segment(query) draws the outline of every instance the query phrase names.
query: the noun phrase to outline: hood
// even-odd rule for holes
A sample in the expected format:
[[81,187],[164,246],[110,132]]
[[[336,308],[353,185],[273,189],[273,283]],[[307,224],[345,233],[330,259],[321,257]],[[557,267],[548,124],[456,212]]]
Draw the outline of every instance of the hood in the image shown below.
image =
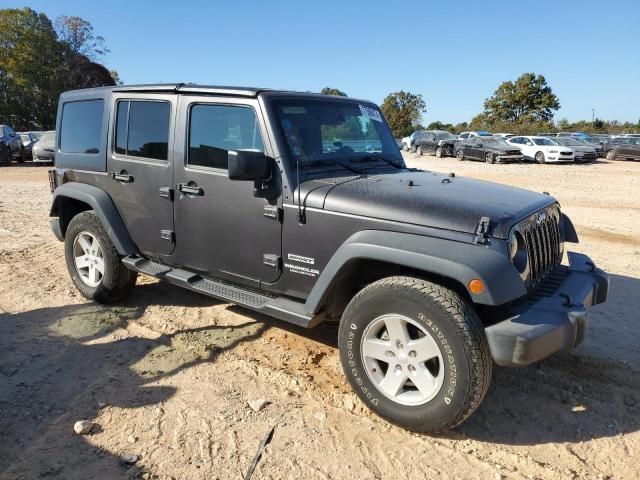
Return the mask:
[[546,195],[490,182],[461,177],[450,177],[441,173],[406,171],[376,175],[329,178],[305,181],[301,186],[301,195],[305,206],[330,211],[468,233],[474,233],[482,216],[491,219],[491,236],[498,238],[507,238],[511,227],[517,222],[532,213],[556,202],[554,198]]
[[500,152],[516,152],[521,153],[521,152],[519,148],[512,145],[491,145],[487,146],[488,150]]

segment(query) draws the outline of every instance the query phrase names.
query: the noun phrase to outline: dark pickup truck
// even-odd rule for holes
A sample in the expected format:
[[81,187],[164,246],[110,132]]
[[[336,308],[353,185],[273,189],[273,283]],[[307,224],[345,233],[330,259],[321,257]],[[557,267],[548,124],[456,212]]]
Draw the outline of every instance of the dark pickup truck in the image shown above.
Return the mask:
[[305,327],[338,321],[337,340],[344,373],[362,402],[387,420],[416,431],[441,431],[460,425],[478,407],[489,386],[494,362],[502,366],[528,365],[557,352],[573,349],[586,336],[588,308],[607,300],[609,277],[584,255],[568,252],[569,265],[562,265],[566,242],[578,242],[573,225],[552,196],[471,179],[407,168],[379,108],[369,101],[266,89],[171,84],[110,87],[67,92],[60,97],[56,129],[55,168],[49,172],[53,195],[50,215],[53,232],[65,245],[66,264],[73,283],[83,295],[98,302],[117,302],[133,291],[139,273]]

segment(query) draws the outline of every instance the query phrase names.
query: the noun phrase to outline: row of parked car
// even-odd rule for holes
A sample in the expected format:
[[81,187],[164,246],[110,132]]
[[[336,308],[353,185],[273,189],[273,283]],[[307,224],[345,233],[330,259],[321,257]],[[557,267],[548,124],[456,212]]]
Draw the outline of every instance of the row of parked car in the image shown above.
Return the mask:
[[40,132],[36,131],[26,132],[15,132],[9,125],[0,125],[0,163],[9,163],[13,160],[20,162],[28,161],[52,163],[54,158],[54,149],[55,131]]
[[640,134],[610,135],[590,135],[580,132],[541,133],[535,136],[521,136],[505,133],[492,133],[484,131],[470,131],[455,135],[447,131],[439,130],[420,130],[401,140],[400,145],[403,149],[417,153],[418,155],[433,154],[437,157],[454,156],[461,160],[477,160],[489,163],[501,163],[531,161],[539,163],[584,163],[596,161],[599,156],[610,160],[621,159],[640,160]]

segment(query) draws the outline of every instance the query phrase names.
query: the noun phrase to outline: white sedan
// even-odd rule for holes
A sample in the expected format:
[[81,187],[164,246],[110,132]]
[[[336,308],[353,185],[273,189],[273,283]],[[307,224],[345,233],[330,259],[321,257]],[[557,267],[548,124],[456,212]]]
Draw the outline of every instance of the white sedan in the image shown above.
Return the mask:
[[517,136],[507,139],[507,143],[520,148],[526,160],[534,160],[539,163],[559,163],[574,162],[575,153],[573,149],[565,146],[560,146],[556,144],[549,139],[544,137],[534,136]]

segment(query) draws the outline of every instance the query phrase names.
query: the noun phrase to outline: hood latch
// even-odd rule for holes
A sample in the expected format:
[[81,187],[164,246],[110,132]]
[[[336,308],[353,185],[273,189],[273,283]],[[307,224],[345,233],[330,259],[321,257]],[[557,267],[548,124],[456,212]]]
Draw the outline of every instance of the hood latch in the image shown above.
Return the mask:
[[489,236],[491,232],[491,221],[490,217],[483,216],[485,217],[481,217],[476,229],[476,243],[483,244],[489,244]]

